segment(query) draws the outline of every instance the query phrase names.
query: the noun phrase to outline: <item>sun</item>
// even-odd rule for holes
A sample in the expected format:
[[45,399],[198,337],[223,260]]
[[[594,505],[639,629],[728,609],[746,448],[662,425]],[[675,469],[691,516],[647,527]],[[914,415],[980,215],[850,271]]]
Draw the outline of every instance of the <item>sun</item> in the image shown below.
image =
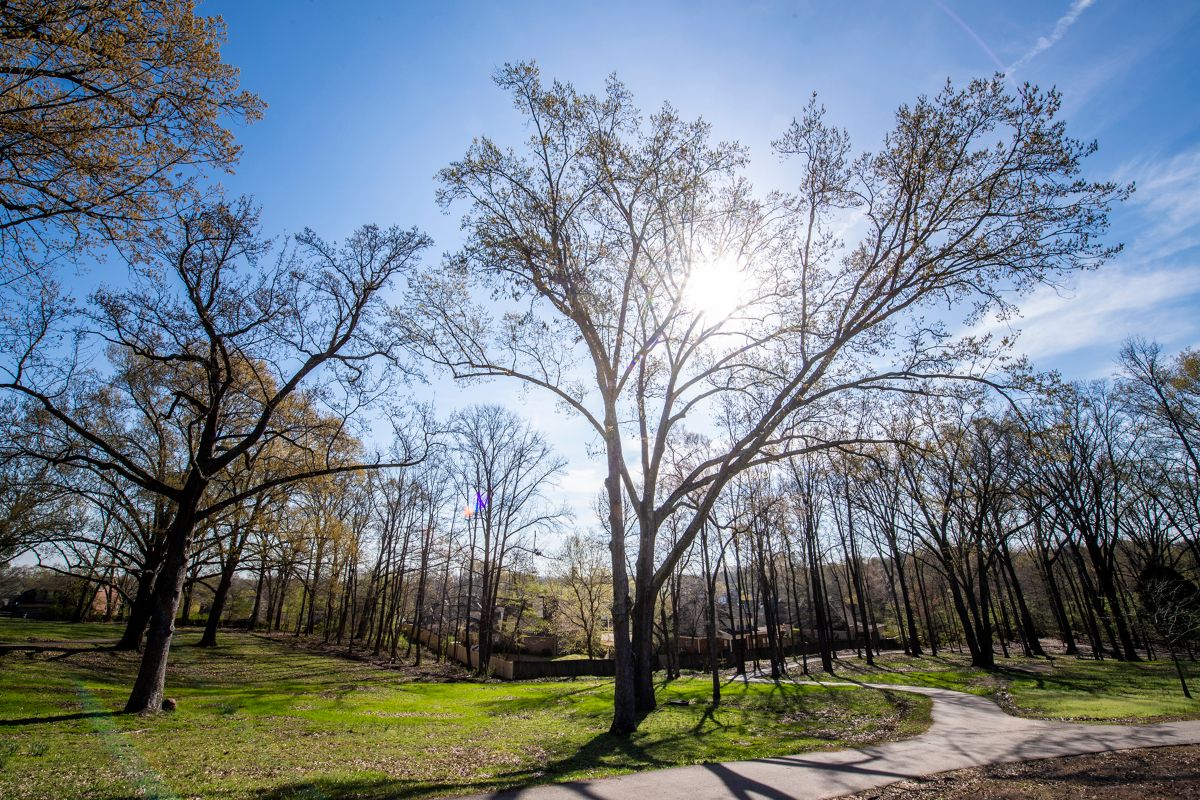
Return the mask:
[[684,291],[684,301],[687,307],[711,322],[729,318],[743,301],[748,276],[735,258],[723,256],[717,258],[700,260],[694,263]]

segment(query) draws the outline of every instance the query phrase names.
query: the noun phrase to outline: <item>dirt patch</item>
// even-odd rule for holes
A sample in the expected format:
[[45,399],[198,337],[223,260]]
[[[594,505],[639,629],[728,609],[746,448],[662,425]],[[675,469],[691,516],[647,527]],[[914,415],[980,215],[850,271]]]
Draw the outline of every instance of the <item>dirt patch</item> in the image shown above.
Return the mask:
[[1054,670],[1053,664],[1049,663],[1033,663],[1031,664],[1021,664],[1003,665],[1003,669],[1006,671],[1032,675],[1045,675],[1052,674]]
[[926,778],[902,782],[848,796],[860,800],[1028,800],[1130,800],[1134,798],[1200,798],[1200,744],[1176,747],[1151,748],[1005,764],[940,773]]

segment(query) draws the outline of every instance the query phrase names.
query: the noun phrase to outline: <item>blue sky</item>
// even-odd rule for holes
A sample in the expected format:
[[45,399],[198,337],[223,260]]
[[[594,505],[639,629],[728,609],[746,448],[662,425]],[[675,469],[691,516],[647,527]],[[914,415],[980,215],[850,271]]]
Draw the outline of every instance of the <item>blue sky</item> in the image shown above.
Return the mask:
[[[504,62],[536,58],[545,74],[597,91],[608,73],[616,72],[646,110],[668,100],[687,115],[707,118],[718,136],[748,144],[753,161],[751,176],[761,188],[789,188],[768,146],[816,90],[834,122],[847,128],[858,149],[876,149],[897,105],[937,90],[948,77],[959,83],[1006,68],[1016,80],[1056,86],[1064,93],[1064,116],[1074,137],[1098,140],[1102,149],[1086,164],[1090,176],[1137,181],[1139,191],[1114,216],[1112,238],[1127,245],[1118,259],[1061,292],[1043,291],[1023,302],[1020,345],[1039,365],[1082,378],[1108,375],[1121,340],[1134,333],[1157,339],[1173,351],[1200,341],[1200,3],[1091,0],[995,3],[925,0],[851,3],[786,2],[572,3],[565,2],[417,3],[210,2],[201,4],[201,13],[223,15],[230,30],[224,59],[242,69],[242,83],[270,104],[263,121],[238,132],[245,156],[227,188],[257,196],[269,232],[286,233],[308,226],[337,239],[364,222],[422,227],[437,241],[431,259],[459,245],[457,215],[443,215],[434,203],[434,172],[462,154],[474,135],[516,142],[520,120],[489,77]],[[595,490],[598,473],[582,454],[582,428],[535,400],[525,403],[572,461],[564,487],[576,505]],[[442,403],[476,398],[436,387]],[[511,396],[499,386],[489,396]]]

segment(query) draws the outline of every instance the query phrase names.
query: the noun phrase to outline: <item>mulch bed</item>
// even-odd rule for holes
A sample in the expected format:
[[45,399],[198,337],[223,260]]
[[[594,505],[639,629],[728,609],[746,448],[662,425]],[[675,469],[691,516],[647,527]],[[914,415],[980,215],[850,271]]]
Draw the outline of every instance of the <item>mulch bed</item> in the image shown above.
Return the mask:
[[946,772],[848,796],[862,800],[1063,800],[1132,800],[1144,798],[1200,798],[1200,745],[1138,749],[1098,754],[1004,764]]

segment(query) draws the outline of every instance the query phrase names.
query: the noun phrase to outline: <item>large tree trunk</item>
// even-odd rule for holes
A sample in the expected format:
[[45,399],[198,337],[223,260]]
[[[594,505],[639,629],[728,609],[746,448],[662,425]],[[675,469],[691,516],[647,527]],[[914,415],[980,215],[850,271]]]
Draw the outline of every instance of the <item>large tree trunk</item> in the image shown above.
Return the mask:
[[152,592],[148,634],[140,668],[125,708],[126,713],[154,713],[161,710],[169,652],[174,630],[174,624],[184,583],[187,575],[188,557],[196,519],[196,511],[204,490],[203,482],[193,476],[188,492],[179,503],[175,517],[167,531],[167,553]]
[[639,548],[635,564],[634,601],[632,612],[632,638],[634,665],[635,697],[635,709],[640,718],[656,708],[653,680],[653,672],[657,665],[657,655],[654,644],[654,619],[660,586],[653,585],[654,567],[654,521],[643,506],[638,513]]
[[608,471],[606,486],[609,504],[609,525],[613,591],[612,617],[613,621],[615,673],[614,686],[614,715],[610,730],[612,735],[626,736],[634,732],[638,724],[635,684],[635,666],[633,646],[630,636],[630,622],[631,604],[629,580],[626,564],[623,492],[621,481],[620,439],[615,409],[610,407],[607,411],[605,421],[609,432],[607,445]]
[[643,590],[642,585],[650,581],[646,580],[635,584],[636,599],[632,611],[632,641],[633,647],[635,691],[635,709],[639,717],[653,711],[656,706],[653,682],[653,673],[657,659],[654,646],[654,617],[657,593]]
[[995,668],[995,658],[993,636],[993,626],[990,613],[990,583],[987,572],[988,566],[977,537],[976,546],[976,574],[978,585],[978,602],[971,593],[967,593],[968,605],[977,624],[975,635],[977,649],[972,659],[972,665],[989,670]]

